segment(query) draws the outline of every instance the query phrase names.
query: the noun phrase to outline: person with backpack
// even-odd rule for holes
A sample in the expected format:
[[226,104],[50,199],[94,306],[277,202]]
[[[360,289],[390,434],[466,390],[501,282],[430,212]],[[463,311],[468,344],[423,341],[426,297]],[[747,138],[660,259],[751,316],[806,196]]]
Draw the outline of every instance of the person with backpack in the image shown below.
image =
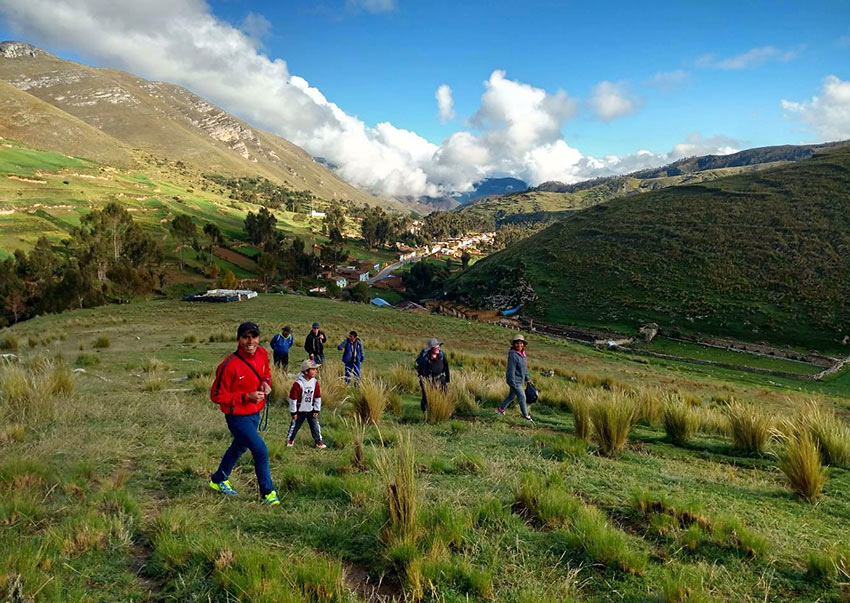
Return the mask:
[[283,369],[284,373],[288,371],[289,352],[294,340],[291,327],[286,325],[282,330],[281,334],[277,334],[271,339],[270,344],[273,351],[273,358],[275,366]]
[[526,383],[530,383],[527,366],[525,349],[526,341],[522,334],[518,334],[511,340],[511,347],[508,353],[506,375],[506,381],[510,388],[509,394],[496,410],[500,415],[504,415],[507,408],[512,402],[514,398],[518,400],[522,417],[530,422],[532,418],[527,408],[526,394],[524,388]]
[[419,379],[422,394],[421,401],[421,411],[426,411],[427,401],[425,385],[426,381],[440,386],[444,391],[450,381],[450,372],[448,362],[444,352],[441,350],[442,342],[434,338],[430,338],[425,347],[420,353],[415,362]]
[[352,373],[354,374],[355,384],[360,380],[362,362],[365,358],[362,342],[359,338],[357,332],[352,330],[347,338],[342,343],[337,346],[337,350],[343,350],[342,360],[345,367],[345,380],[346,384],[350,383]]
[[304,348],[308,355],[308,358],[316,361],[319,365],[324,364],[324,352],[323,347],[327,339],[326,335],[319,328],[319,322],[313,322],[311,331],[307,335],[305,341]]
[[319,364],[313,360],[307,359],[302,362],[300,375],[292,386],[289,396],[289,403],[292,420],[287,437],[287,447],[294,447],[294,439],[305,419],[308,423],[317,448],[322,449],[327,448],[323,442],[318,417],[321,410],[321,393],[319,384],[316,376]]
[[237,492],[230,483],[229,476],[241,455],[247,450],[251,450],[258,485],[263,502],[268,505],[279,505],[280,501],[270,474],[268,449],[258,430],[260,414],[266,403],[266,398],[271,391],[271,373],[266,350],[259,345],[260,329],[256,323],[246,322],[239,325],[237,332],[237,350],[225,358],[218,366],[210,394],[211,400],[219,405],[233,438],[232,442],[224,455],[216,472],[210,476],[209,488],[229,496],[236,496]]

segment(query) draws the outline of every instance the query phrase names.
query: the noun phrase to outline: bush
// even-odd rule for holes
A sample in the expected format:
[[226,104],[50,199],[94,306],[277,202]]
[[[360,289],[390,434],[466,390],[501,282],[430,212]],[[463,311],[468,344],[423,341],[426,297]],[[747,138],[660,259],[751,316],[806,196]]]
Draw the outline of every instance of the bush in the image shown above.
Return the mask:
[[817,500],[828,477],[827,471],[821,464],[820,452],[811,435],[807,430],[785,436],[785,450],[780,454],[779,467],[785,475],[791,490],[810,502]]
[[451,384],[444,389],[439,383],[434,383],[429,380],[424,383],[426,399],[427,400],[425,416],[428,423],[435,424],[443,422],[449,419],[455,411],[457,404],[457,400],[460,392],[455,384]]
[[387,388],[385,383],[381,379],[370,376],[364,376],[359,383],[359,387],[355,388],[351,396],[351,401],[355,412],[361,419],[364,423],[379,424],[387,405]]
[[568,405],[573,415],[575,427],[576,436],[580,439],[588,441],[592,434],[592,423],[590,417],[590,391],[586,389],[574,389],[568,393]]
[[637,405],[631,397],[619,392],[613,391],[607,393],[601,392],[594,392],[594,399],[591,404],[589,413],[593,426],[594,438],[598,445],[601,453],[605,456],[613,456],[619,453],[624,447],[628,439],[629,434],[637,422],[638,416],[638,410]]
[[673,443],[679,445],[683,443],[689,438],[696,433],[700,425],[699,418],[693,409],[684,403],[678,395],[674,394],[665,395],[665,401],[662,414],[662,422],[666,433]]
[[770,415],[750,404],[733,402],[726,408],[726,413],[729,419],[729,431],[731,435],[734,448],[750,453],[763,454],[770,440],[774,421]]
[[18,350],[20,345],[18,336],[15,334],[10,332],[5,335],[0,343],[0,349],[13,352]]
[[94,342],[92,346],[95,349],[104,349],[109,347],[111,342],[109,337],[104,335],[100,335]]

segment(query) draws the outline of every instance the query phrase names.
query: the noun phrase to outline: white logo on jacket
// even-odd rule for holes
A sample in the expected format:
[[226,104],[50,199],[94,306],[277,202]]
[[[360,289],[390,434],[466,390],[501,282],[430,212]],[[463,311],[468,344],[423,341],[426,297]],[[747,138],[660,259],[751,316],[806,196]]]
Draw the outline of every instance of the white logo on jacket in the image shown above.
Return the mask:
[[306,379],[302,373],[293,385],[289,399],[290,413],[301,412],[317,412],[321,410],[321,396],[315,396],[318,383],[316,378]]

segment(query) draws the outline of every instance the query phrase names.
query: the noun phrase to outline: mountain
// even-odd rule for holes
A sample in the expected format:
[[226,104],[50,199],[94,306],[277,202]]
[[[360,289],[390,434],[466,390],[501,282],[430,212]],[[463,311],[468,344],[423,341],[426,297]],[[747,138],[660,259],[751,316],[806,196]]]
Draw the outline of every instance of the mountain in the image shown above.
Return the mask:
[[835,351],[850,332],[850,302],[846,293],[850,277],[850,210],[847,193],[850,188],[850,146],[817,147],[809,159],[762,171],[624,197],[578,211],[542,231],[474,264],[449,284],[450,295],[473,304],[502,308],[524,301],[523,314],[551,322],[592,325],[634,332],[644,322],[653,321],[666,330],[712,334]]
[[326,200],[344,199],[403,210],[397,202],[376,198],[345,183],[303,150],[282,138],[254,128],[182,87],[167,83],[149,81],[118,70],[96,68],[60,59],[43,50],[22,42],[2,42],[0,46],[0,81],[7,83],[0,88],[0,107],[14,109],[0,113],[0,135],[37,147],[122,165],[141,160],[135,150],[176,162],[194,170],[237,176],[261,176],[295,190],[307,190]]
[[478,199],[488,196],[521,192],[528,189],[528,185],[522,180],[510,177],[502,178],[487,178],[475,184],[473,190],[469,192],[452,196],[456,201],[462,205],[468,204]]
[[663,167],[639,171],[628,175],[599,178],[572,184],[550,181],[522,192],[486,198],[473,204],[461,206],[457,211],[473,214],[486,219],[492,219],[498,224],[545,222],[563,218],[575,211],[596,205],[617,197],[636,194],[675,186],[699,183],[738,174],[761,170],[812,157],[817,152],[847,143],[828,143],[819,145],[783,146],[756,148],[729,155],[713,155],[685,158]]

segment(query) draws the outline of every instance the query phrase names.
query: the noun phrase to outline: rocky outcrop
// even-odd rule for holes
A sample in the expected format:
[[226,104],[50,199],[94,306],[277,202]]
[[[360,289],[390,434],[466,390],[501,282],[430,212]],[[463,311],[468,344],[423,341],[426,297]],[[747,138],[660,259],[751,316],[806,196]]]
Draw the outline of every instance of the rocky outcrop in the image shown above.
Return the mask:
[[658,332],[659,326],[655,323],[649,323],[640,327],[639,332],[641,336],[645,342],[650,342],[654,339]]
[[24,42],[10,41],[5,41],[0,44],[0,55],[4,58],[13,59],[29,57],[46,56],[53,56],[43,50]]

